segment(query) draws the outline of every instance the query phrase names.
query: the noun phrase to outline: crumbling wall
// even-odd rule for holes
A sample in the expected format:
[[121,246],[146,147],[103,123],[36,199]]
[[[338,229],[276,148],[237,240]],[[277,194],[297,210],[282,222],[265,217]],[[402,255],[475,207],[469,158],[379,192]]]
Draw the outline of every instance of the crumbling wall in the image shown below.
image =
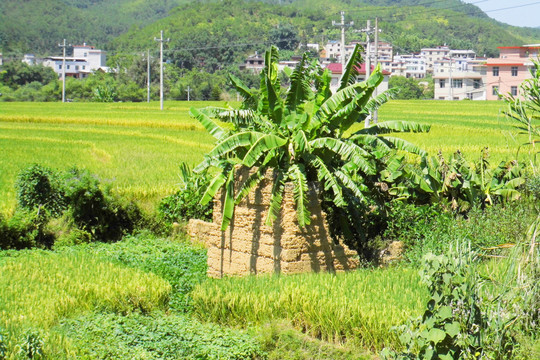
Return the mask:
[[[234,217],[226,231],[222,232],[220,228],[222,213],[222,196],[216,196],[212,223],[192,219],[188,226],[188,232],[191,238],[204,242],[208,250],[208,276],[219,278],[228,275],[242,275],[268,273],[274,272],[288,274],[317,271],[341,271],[356,268],[359,262],[357,254],[342,244],[335,244],[331,238],[325,217],[320,205],[314,184],[310,186],[308,208],[311,214],[311,224],[302,230],[298,225],[292,184],[287,184],[284,194],[281,213],[272,226],[265,225],[270,203],[272,187],[272,174],[268,173],[266,177],[235,209]],[[245,170],[239,172],[235,186],[236,190],[246,179],[248,174]]]

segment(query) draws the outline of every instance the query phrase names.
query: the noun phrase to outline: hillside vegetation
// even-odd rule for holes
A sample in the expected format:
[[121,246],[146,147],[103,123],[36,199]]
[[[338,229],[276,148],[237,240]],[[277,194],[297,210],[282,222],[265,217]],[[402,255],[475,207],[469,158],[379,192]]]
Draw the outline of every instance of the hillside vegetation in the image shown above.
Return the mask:
[[340,21],[340,11],[346,11],[346,22],[355,21],[355,26],[348,28],[347,40],[361,39],[362,34],[352,31],[365,26],[366,19],[380,18],[381,39],[392,42],[396,52],[418,51],[422,47],[446,44],[455,48],[472,48],[480,55],[493,56],[497,54],[497,46],[519,45],[537,41],[540,35],[540,29],[520,28],[502,24],[489,18],[477,7],[457,0],[422,2],[414,0],[361,0],[339,1],[305,0],[287,1],[270,0],[264,1],[228,0],[224,1],[154,0],[122,0],[113,2],[100,0],[32,0],[23,2],[6,0],[0,4],[0,45],[5,57],[20,56],[26,52],[41,54],[57,54],[60,50],[57,45],[64,37],[73,44],[85,42],[109,49],[111,55],[123,55],[142,50],[159,48],[153,38],[162,30],[171,38],[167,59],[187,68],[202,67],[212,71],[241,61],[246,54],[264,50],[271,44],[278,44],[281,49],[293,49],[300,43],[320,43],[339,38],[339,28],[332,25],[332,20]]

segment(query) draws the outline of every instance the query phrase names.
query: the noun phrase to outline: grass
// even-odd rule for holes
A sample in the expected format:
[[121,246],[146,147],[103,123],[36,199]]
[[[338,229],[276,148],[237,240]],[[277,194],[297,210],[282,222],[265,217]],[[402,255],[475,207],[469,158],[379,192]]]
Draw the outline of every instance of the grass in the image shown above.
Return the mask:
[[385,346],[395,345],[398,340],[390,327],[404,323],[408,318],[420,315],[427,297],[425,287],[421,285],[417,271],[409,268],[390,268],[388,269],[366,269],[345,273],[336,274],[324,273],[287,276],[266,276],[209,280],[197,286],[193,291],[194,311],[200,319],[235,326],[259,325],[278,320],[284,320],[291,323],[297,328],[315,337],[332,342],[352,342],[365,348],[380,349]]
[[[188,113],[189,108],[224,104],[220,102],[165,102],[164,111],[160,111],[158,102],[151,103],[3,103],[0,109],[0,182],[0,212],[11,212],[15,205],[14,184],[17,174],[33,162],[61,170],[74,166],[85,168],[110,184],[115,192],[139,201],[148,208],[152,209],[157,200],[173,192],[178,184],[177,165],[183,161],[191,165],[197,164],[212,147],[213,139]],[[501,113],[503,102],[392,101],[383,106],[379,113],[380,120],[411,120],[433,124],[430,134],[407,134],[402,136],[435,154],[439,149],[447,156],[459,149],[470,159],[479,158],[482,147],[489,146],[493,165],[504,159],[514,158],[522,141]]]
[[0,287],[2,294],[0,298],[0,328],[7,330],[11,339],[17,338],[27,329],[37,329],[46,332],[64,318],[89,311],[111,311],[121,313],[140,311],[145,313],[166,308],[171,290],[169,283],[155,275],[146,273],[139,270],[118,266],[83,252],[57,253],[35,250],[16,252],[3,252],[0,263]]

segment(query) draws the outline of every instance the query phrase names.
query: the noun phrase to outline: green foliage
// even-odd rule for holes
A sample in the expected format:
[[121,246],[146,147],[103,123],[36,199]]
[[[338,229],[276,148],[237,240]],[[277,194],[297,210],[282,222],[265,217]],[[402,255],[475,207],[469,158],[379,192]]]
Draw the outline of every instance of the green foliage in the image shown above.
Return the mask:
[[20,208],[27,211],[43,211],[52,216],[58,216],[65,208],[64,196],[61,181],[58,174],[52,170],[39,164],[34,164],[21,171],[16,181],[17,201]]
[[130,359],[213,359],[246,360],[264,358],[265,354],[255,340],[242,332],[210,324],[204,325],[183,316],[158,313],[147,316],[135,313],[125,316],[105,313],[103,314],[92,314],[70,320],[63,321],[60,329],[61,333],[69,337],[76,347],[78,358],[92,359],[99,358]]
[[33,83],[38,83],[42,85],[45,85],[56,80],[57,76],[52,68],[39,65],[32,66],[20,61],[11,61],[2,66],[2,71],[0,71],[0,84],[6,85],[15,90],[22,86]]
[[[422,150],[407,142],[385,136],[389,133],[403,131],[427,131],[430,127],[412,123],[396,122],[380,123],[352,133],[348,131],[354,124],[361,122],[375,109],[388,100],[390,94],[384,93],[371,100],[372,93],[383,79],[380,68],[376,69],[366,82],[357,83],[358,67],[361,61],[360,48],[356,48],[345,70],[338,91],[333,95],[330,90],[330,74],[305,55],[290,76],[290,88],[282,92],[278,62],[278,50],[274,47],[265,53],[265,67],[260,76],[260,90],[250,90],[233,76],[230,80],[244,99],[240,109],[226,108],[191,109],[191,113],[217,141],[215,147],[205,156],[205,160],[195,168],[195,172],[203,171],[211,167],[218,168],[218,174],[207,189],[201,202],[205,205],[221,188],[225,195],[221,230],[226,229],[233,216],[234,206],[261,181],[267,171],[274,171],[271,203],[266,223],[270,224],[278,216],[283,198],[285,183],[292,183],[298,223],[301,228],[309,225],[311,216],[307,208],[308,193],[314,191],[309,182],[318,181],[325,202],[338,217],[356,210],[353,215],[363,212],[354,206],[358,203],[366,204],[373,188],[369,186],[372,177],[376,177],[377,167],[384,168],[384,158],[398,149],[417,154],[425,154]],[[252,170],[250,177],[235,194],[234,184],[239,166]],[[361,239],[349,223],[343,222],[341,233],[356,245]],[[231,123],[230,127],[220,126],[214,119]]]
[[113,241],[118,240],[125,234],[130,232],[134,229],[137,222],[141,217],[140,211],[134,204],[123,205],[118,198],[113,197],[109,191],[102,189],[98,179],[87,171],[74,168],[66,172],[64,188],[66,202],[68,205],[68,214],[78,228],[87,231],[91,234],[93,239],[104,241]]
[[386,222],[387,226],[381,237],[387,241],[403,241],[406,248],[404,257],[407,261],[418,265],[422,264],[422,258],[427,253],[444,254],[449,244],[453,243],[462,239],[469,239],[473,250],[478,251],[488,248],[496,248],[500,245],[516,243],[520,241],[538,212],[533,201],[524,200],[506,204],[499,204],[483,209],[475,207],[463,216],[444,209],[439,204],[418,206],[413,204],[399,203],[393,203]]
[[432,84],[432,80],[420,79],[408,78],[401,76],[391,76],[389,82],[389,87],[397,89],[397,93],[395,99],[407,100],[414,99],[433,99],[433,89],[430,89],[428,84]]
[[508,107],[504,114],[516,123],[515,127],[519,130],[521,134],[525,134],[528,138],[528,142],[523,145],[529,145],[529,161],[535,173],[538,174],[540,165],[540,150],[535,146],[540,143],[540,60],[533,61],[534,66],[531,70],[531,77],[523,82],[520,86],[519,96],[514,96],[510,94],[505,95],[503,98]]
[[[427,308],[421,319],[414,320],[411,324],[402,326],[402,332],[400,339],[406,348],[403,355],[390,357],[395,358],[442,359],[474,359],[479,358],[482,352],[482,332],[485,326],[479,303],[479,277],[473,265],[477,260],[466,244],[457,243],[455,247],[451,247],[447,255],[440,255],[426,254],[424,261],[423,280],[427,284],[431,297],[427,304]],[[382,356],[389,359],[390,351],[385,351]]]
[[400,339],[405,349],[399,353],[387,348],[382,353],[383,358],[402,359],[523,359],[530,358],[532,350],[520,345],[518,338],[537,341],[537,322],[539,318],[540,289],[537,282],[539,254],[534,242],[540,225],[539,216],[533,222],[525,239],[521,239],[497,260],[487,264],[478,263],[479,253],[471,249],[470,244],[461,240],[455,241],[444,255],[427,254],[424,259],[423,278],[429,288],[431,297],[423,316],[395,329],[401,333]]
[[210,177],[207,171],[197,173],[193,173],[185,163],[180,164],[180,190],[174,194],[162,199],[158,208],[160,214],[168,223],[179,222],[186,222],[190,219],[199,219],[208,221],[212,221],[213,205],[211,202],[205,205],[201,205],[200,201],[203,195],[210,183]]
[[180,312],[191,312],[191,304],[190,293],[192,288],[206,279],[207,266],[205,249],[191,246],[187,243],[156,238],[144,233],[137,236],[127,237],[122,241],[112,244],[103,244],[95,243],[88,247],[84,247],[84,251],[98,255],[109,261],[153,273],[168,281],[172,287],[169,303],[170,308]]
[[516,161],[503,161],[493,170],[490,165],[488,149],[484,148],[480,158],[474,165],[470,164],[458,150],[447,162],[439,151],[438,157],[423,157],[419,166],[409,165],[404,165],[391,168],[392,171],[383,174],[394,187],[389,190],[390,194],[398,196],[422,203],[441,203],[453,210],[465,212],[477,205],[484,207],[499,202],[517,201],[521,196],[519,189],[525,182],[525,177],[523,171],[524,166]]
[[44,353],[43,349],[44,345],[44,341],[42,337],[38,332],[33,332],[29,331],[23,335],[21,343],[17,344],[18,351],[18,355],[25,359],[41,359],[44,357]]

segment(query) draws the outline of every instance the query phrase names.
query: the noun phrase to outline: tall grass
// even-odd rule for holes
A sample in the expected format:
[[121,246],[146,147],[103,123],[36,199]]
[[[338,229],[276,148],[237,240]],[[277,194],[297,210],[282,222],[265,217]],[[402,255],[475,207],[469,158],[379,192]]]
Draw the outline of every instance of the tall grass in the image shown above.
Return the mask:
[[196,316],[204,320],[235,326],[259,325],[276,320],[285,320],[290,322],[296,327],[314,336],[330,341],[338,342],[351,341],[363,347],[379,349],[386,346],[395,344],[398,340],[396,336],[389,328],[401,324],[409,318],[420,315],[427,297],[427,291],[420,283],[420,279],[416,270],[407,268],[372,269],[364,269],[352,272],[336,274],[323,273],[288,276],[265,276],[208,280],[195,288],[192,294]]
[[39,329],[46,331],[56,324],[60,319],[90,310],[98,310],[128,313],[135,311],[147,312],[166,307],[171,289],[169,283],[155,275],[119,266],[82,252],[56,253],[34,250],[27,251],[4,253],[0,259],[0,328],[6,329],[11,337],[17,338],[26,328]]

